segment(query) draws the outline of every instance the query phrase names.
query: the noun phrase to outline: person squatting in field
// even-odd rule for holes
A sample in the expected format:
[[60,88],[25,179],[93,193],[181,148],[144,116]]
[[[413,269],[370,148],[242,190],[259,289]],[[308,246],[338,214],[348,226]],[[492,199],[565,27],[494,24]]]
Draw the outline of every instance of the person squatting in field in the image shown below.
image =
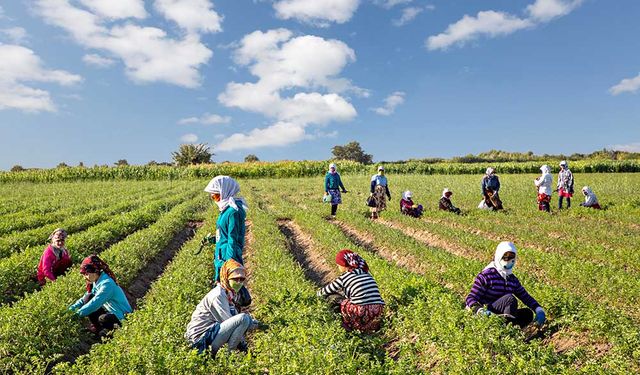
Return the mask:
[[491,167],[488,167],[485,174],[482,179],[481,184],[482,195],[485,201],[485,205],[489,208],[493,210],[502,210],[503,208],[502,202],[499,197],[500,184],[499,177],[495,173],[495,169]]
[[559,197],[558,204],[558,208],[561,209],[563,208],[563,198],[566,198],[567,202],[567,208],[570,208],[571,204],[571,198],[574,192],[574,181],[572,173],[569,169],[567,162],[563,160],[559,164],[561,169],[558,176],[557,186]]
[[421,217],[423,213],[423,205],[415,204],[412,199],[413,195],[411,191],[406,191],[403,193],[403,197],[400,201],[400,210],[402,214],[410,216],[417,218]]
[[49,237],[50,243],[45,249],[40,259],[37,270],[37,277],[38,283],[42,286],[46,283],[47,279],[50,281],[55,281],[60,276],[65,274],[72,265],[72,261],[69,252],[65,247],[65,242],[67,237],[67,233],[63,228],[58,228],[53,231]]
[[447,188],[444,188],[442,195],[439,202],[439,209],[442,210],[456,213],[457,215],[461,214],[461,210],[453,205],[452,200],[451,202],[451,197],[454,193]]
[[[476,277],[470,292],[466,298],[466,308],[481,316],[488,316],[492,314],[498,314],[506,317],[507,321],[523,328],[533,321],[535,312],[535,320],[537,324],[542,325],[546,319],[545,311],[540,305],[524,288],[516,276],[512,273],[516,260],[516,248],[513,243],[504,241],[498,245],[495,252],[494,260],[485,267]],[[516,297],[525,304],[529,308],[518,308]]]
[[240,186],[234,179],[228,176],[216,176],[209,182],[204,191],[210,194],[211,198],[217,205],[220,212],[216,224],[216,233],[215,237],[208,235],[201,241],[204,243],[208,242],[215,245],[214,260],[214,282],[219,281],[220,270],[223,264],[232,258],[242,265],[243,263],[242,253],[244,248],[246,227],[245,226],[246,212],[248,208],[247,204],[243,198],[235,196],[240,192]]
[[92,254],[83,260],[80,267],[80,272],[84,277],[86,281],[86,291],[83,297],[79,299],[69,307],[69,310],[76,312],[80,317],[88,317],[91,323],[89,330],[101,336],[106,335],[110,331],[121,326],[122,322],[126,315],[133,312],[123,290],[117,283],[115,276],[107,264],[96,255]]
[[336,164],[331,163],[329,167],[329,171],[326,173],[324,181],[325,193],[325,197],[331,204],[331,216],[335,217],[337,211],[338,205],[342,203],[341,194],[340,188],[343,194],[347,192],[342,182],[340,175],[337,170]]
[[237,350],[247,351],[247,344],[245,340],[245,334],[250,329],[257,328],[259,323],[247,313],[240,313],[234,304],[235,296],[243,286],[246,279],[246,272],[244,267],[234,259],[230,259],[223,264],[220,271],[220,279],[212,290],[201,300],[192,314],[186,330],[185,337],[199,353],[209,350],[214,356],[223,345],[227,344],[228,351]]
[[377,169],[377,174],[372,176],[370,186],[370,194],[373,198],[376,205],[370,208],[371,214],[371,218],[375,219],[379,217],[380,212],[386,209],[386,199],[391,199],[391,195],[388,186],[388,181],[383,166],[379,166]]
[[374,332],[380,328],[383,315],[384,303],[377,284],[370,273],[366,261],[357,254],[346,248],[337,253],[335,261],[342,275],[316,292],[319,297],[334,294],[342,294],[345,298],[340,305],[342,320],[342,326],[348,331],[357,330],[361,332]]
[[580,206],[592,208],[597,209],[601,209],[601,207],[595,194],[589,186],[585,186],[581,189],[585,197],[585,201],[584,202],[580,204]]
[[538,207],[540,211],[550,212],[550,205],[552,190],[552,183],[553,178],[551,174],[551,170],[548,165],[544,165],[540,168],[542,175],[534,180],[534,184],[537,188],[537,197]]

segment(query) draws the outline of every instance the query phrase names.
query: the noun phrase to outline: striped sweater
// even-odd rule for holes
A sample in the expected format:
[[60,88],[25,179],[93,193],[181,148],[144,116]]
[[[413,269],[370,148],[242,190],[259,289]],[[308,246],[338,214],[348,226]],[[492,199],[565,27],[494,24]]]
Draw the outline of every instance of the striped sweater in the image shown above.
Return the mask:
[[532,297],[528,293],[521,284],[517,277],[512,274],[507,277],[506,281],[495,268],[488,268],[479,273],[475,279],[474,283],[470,292],[466,299],[466,305],[471,308],[475,305],[485,305],[490,304],[507,294],[513,294],[528,307],[533,310],[540,306],[538,302]]
[[384,304],[377,284],[371,274],[360,269],[355,270],[344,273],[335,280],[318,291],[318,296],[324,296],[341,292],[350,300],[352,304],[359,305],[365,305]]

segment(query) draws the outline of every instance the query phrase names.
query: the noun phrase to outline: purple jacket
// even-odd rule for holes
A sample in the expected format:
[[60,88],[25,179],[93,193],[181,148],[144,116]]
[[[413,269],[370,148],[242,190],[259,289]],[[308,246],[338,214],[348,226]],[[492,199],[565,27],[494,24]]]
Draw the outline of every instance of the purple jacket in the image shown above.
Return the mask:
[[484,270],[477,275],[470,292],[466,299],[466,303],[467,307],[471,307],[476,304],[487,305],[508,294],[513,294],[528,307],[533,310],[540,306],[536,300],[528,294],[516,276],[512,274],[508,276],[506,281],[495,268],[490,268]]

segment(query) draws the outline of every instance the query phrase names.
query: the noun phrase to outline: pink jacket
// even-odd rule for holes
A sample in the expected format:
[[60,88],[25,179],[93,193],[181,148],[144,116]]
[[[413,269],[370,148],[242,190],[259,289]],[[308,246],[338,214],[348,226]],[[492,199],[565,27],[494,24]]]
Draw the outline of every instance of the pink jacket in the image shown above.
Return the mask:
[[60,259],[57,258],[52,246],[50,244],[44,251],[38,266],[38,280],[41,284],[45,283],[45,278],[55,282],[57,276],[62,274],[71,266],[72,262],[69,253],[66,249],[63,250]]

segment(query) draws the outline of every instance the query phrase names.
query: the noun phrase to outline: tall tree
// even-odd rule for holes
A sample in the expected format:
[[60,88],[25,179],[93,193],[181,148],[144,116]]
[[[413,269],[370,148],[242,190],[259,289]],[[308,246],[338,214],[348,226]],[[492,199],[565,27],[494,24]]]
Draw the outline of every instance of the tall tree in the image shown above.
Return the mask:
[[335,159],[344,160],[350,160],[359,162],[365,164],[372,164],[372,155],[365,153],[359,143],[360,142],[353,141],[343,146],[336,145],[332,148],[332,152]]
[[209,146],[205,143],[206,144],[184,144],[180,145],[179,150],[172,153],[172,157],[177,166],[182,166],[193,165],[198,164],[211,163],[211,158],[214,154],[210,150]]
[[258,162],[259,160],[259,159],[256,155],[252,154],[248,154],[244,159],[245,162]]

